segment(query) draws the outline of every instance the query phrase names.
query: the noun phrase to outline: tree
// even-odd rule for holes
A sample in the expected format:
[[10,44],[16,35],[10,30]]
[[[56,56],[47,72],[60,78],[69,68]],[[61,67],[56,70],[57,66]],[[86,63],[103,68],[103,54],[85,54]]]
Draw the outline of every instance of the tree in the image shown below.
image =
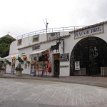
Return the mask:
[[5,57],[9,55],[9,52],[10,44],[16,39],[11,36],[7,34],[7,35],[4,36],[0,38],[0,57]]

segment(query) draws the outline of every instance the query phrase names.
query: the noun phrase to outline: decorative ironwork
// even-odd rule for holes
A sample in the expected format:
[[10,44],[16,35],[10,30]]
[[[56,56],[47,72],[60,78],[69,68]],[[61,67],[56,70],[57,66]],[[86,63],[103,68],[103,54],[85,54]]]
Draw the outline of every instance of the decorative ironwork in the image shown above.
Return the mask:
[[60,42],[57,42],[56,45],[52,45],[50,49],[51,51],[56,50],[57,51],[58,50],[59,52],[59,46]]

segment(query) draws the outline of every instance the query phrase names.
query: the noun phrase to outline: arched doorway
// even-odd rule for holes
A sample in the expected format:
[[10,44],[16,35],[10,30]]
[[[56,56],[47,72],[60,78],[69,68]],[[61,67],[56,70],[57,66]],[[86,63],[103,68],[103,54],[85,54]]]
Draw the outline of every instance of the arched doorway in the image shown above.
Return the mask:
[[[103,67],[107,67],[107,43],[103,40],[97,37],[88,37],[86,38],[85,38],[79,41],[74,47],[71,53],[70,64],[70,75],[79,75],[79,73],[81,69],[82,71],[83,70],[85,73],[82,74],[89,75],[100,75],[101,73],[100,68]],[[77,70],[75,70],[75,62],[78,61],[79,61],[80,68],[80,70]]]

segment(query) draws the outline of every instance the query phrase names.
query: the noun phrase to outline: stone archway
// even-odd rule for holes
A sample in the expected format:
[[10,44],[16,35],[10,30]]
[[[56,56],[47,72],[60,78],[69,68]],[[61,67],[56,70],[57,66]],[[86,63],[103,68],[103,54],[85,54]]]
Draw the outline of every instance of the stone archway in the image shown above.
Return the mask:
[[[84,38],[77,43],[74,47],[71,53],[70,64],[70,76],[73,75],[101,75],[101,67],[107,67],[107,43],[103,40],[101,38],[95,37],[87,37],[85,38]],[[75,70],[75,62],[78,61],[80,62],[80,70]]]

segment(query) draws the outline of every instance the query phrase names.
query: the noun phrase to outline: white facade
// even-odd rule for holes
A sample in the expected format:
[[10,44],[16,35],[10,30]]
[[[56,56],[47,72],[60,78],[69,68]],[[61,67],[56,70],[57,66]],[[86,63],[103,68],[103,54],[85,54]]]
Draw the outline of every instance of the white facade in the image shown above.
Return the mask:
[[[51,46],[56,44],[56,41],[58,41],[58,38],[62,38],[63,39],[59,45],[59,50],[60,54],[64,54],[65,53],[69,53],[69,60],[67,61],[61,61],[60,64],[60,76],[70,76],[70,63],[71,53],[76,44],[81,40],[88,37],[96,37],[100,38],[106,42],[107,44],[107,22],[102,22],[94,25],[93,25],[78,29],[71,31],[73,30],[66,31],[62,31],[56,33],[56,36],[54,34],[53,36],[51,35],[52,36],[51,40],[47,40],[47,35],[49,35],[48,33],[46,34],[47,33],[40,34],[36,34],[36,33],[31,36],[30,37],[28,33],[27,35],[29,36],[21,38],[20,39],[22,39],[21,44],[19,45],[17,45],[19,39],[17,40],[13,42],[12,43],[10,46],[10,55],[19,54],[19,56],[24,53],[24,55],[25,53],[30,61],[30,55],[32,52],[42,50],[49,49]],[[39,36],[39,40],[38,40],[34,42],[33,43],[33,39],[34,35]],[[30,72],[30,68],[28,68],[24,70],[23,73],[29,74]],[[38,45],[40,46],[39,49],[32,50],[32,48],[34,45]],[[100,30],[104,30],[102,31],[96,31],[100,29],[99,27],[97,29],[97,26],[99,26],[101,25],[102,27],[102,29]],[[54,49],[53,53],[57,52]],[[63,47],[64,49],[64,53],[63,52]],[[50,33],[54,33],[56,32],[52,32]],[[63,45],[63,41],[64,39],[64,43]],[[96,29],[95,31],[93,30]],[[77,34],[78,31],[78,36]],[[59,34],[58,36],[57,33]],[[74,37],[77,36],[76,38]],[[80,34],[80,38],[79,36]],[[85,32],[87,33],[84,33]]]

